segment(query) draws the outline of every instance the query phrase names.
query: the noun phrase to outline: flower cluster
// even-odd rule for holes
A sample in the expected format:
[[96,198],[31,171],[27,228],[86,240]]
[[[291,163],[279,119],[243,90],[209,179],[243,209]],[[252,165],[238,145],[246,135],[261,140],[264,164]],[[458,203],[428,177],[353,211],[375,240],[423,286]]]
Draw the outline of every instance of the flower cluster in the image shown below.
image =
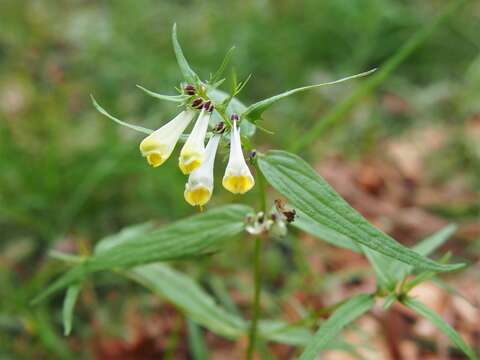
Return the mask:
[[260,212],[256,214],[251,214],[246,217],[246,231],[253,235],[267,234],[278,237],[284,237],[287,233],[287,223],[291,223],[295,220],[296,214],[296,210],[288,206],[287,206],[285,202],[279,199],[276,199],[274,205],[268,213]]
[[[185,94],[190,95],[191,99],[186,105],[185,109],[172,120],[145,138],[140,144],[140,151],[150,165],[154,167],[160,166],[169,158],[181,136],[198,112],[197,119],[185,143],[180,152],[179,167],[184,174],[189,175],[184,194],[185,199],[191,206],[204,206],[210,199],[214,188],[213,174],[215,157],[225,126],[216,126],[205,148],[205,141],[212,113],[215,109],[214,104],[209,100],[194,96],[196,92],[194,85],[187,85],[184,89]],[[246,163],[242,150],[238,117],[235,113],[231,118],[232,124],[230,134],[230,154],[222,184],[229,191],[235,194],[242,194],[250,190],[254,185],[254,179]]]

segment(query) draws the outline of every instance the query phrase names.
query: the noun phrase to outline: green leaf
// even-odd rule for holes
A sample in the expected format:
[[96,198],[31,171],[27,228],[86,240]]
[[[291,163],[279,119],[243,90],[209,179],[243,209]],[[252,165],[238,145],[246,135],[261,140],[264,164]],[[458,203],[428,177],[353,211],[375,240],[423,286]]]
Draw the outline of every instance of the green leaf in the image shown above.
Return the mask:
[[343,328],[371,309],[374,305],[374,297],[371,295],[361,294],[350,299],[339,307],[320,327],[306,347],[299,359],[302,360],[317,359],[318,353],[325,348],[332,340],[336,339]]
[[174,102],[181,102],[185,100],[189,96],[179,95],[165,95],[153,92],[137,84],[136,86],[143,91],[149,95],[155,98],[157,98],[163,100]]
[[296,155],[283,151],[270,151],[267,155],[258,157],[259,166],[267,181],[278,191],[287,198],[294,207],[304,213],[319,226],[346,237],[357,244],[365,246],[384,255],[421,269],[437,271],[450,271],[458,269],[465,265],[457,264],[443,265],[424,257],[400,244],[390,237],[373,226],[334,191],[327,182],[316,173],[306,162]]
[[299,209],[295,209],[297,215],[294,222],[292,224],[293,226],[335,246],[337,246],[361,253],[362,252],[362,248],[349,238],[341,234],[336,231],[326,227],[322,224],[315,221],[310,217]]
[[290,90],[255,103],[249,106],[242,115],[242,117],[248,117],[254,122],[261,117],[264,111],[265,111],[271,106],[278,101],[283,99],[289,96],[315,88],[340,83],[349,80],[361,77],[366,76],[377,70],[372,68],[372,70],[337,80],[329,82],[318,84],[306,86]]
[[177,34],[177,30],[176,23],[174,23],[172,31],[172,41],[175,54],[178,64],[185,80],[190,83],[195,83],[195,84],[199,83],[199,78],[197,74],[193,71],[185,57],[182,49],[178,41]]
[[362,251],[369,261],[375,273],[378,285],[381,288],[385,288],[394,292],[397,281],[395,274],[390,271],[389,263],[394,260],[377,252],[372,250],[365,246],[362,246]]
[[[376,274],[379,285],[390,290],[394,289],[397,283],[402,281],[406,276],[412,273],[415,269],[414,267],[390,258],[378,253],[372,251],[365,247],[363,247],[364,253],[368,258]],[[414,246],[412,250],[421,255],[425,256],[430,254],[439,247],[455,232],[457,227],[452,224],[448,225],[432,235],[424,239]],[[425,280],[434,275],[436,273],[428,270],[427,275],[423,277]],[[446,261],[441,261],[442,263],[446,263]],[[423,280],[420,277],[418,281]]]
[[[421,241],[411,249],[419,254],[426,256],[432,253],[446,242],[455,231],[457,230],[457,226],[453,224],[450,224],[431,235]],[[389,263],[388,268],[390,273],[395,275],[396,281],[401,281],[405,277],[410,274],[414,271],[413,267],[400,262],[393,261]]]
[[439,315],[422,303],[414,299],[410,298],[407,298],[402,301],[404,305],[408,307],[427,319],[435,326],[447,336],[452,342],[467,355],[469,359],[478,359],[471,347],[468,346],[461,337],[448,323],[444,321],[440,315]]
[[97,111],[116,123],[131,129],[145,134],[149,134],[153,133],[153,130],[139,126],[130,124],[122,121],[115,117],[111,115],[103,108],[99,105],[93,96],[94,95],[90,95],[93,104]]
[[229,63],[235,49],[235,45],[227,51],[221,64],[217,71],[216,70],[215,74],[211,75],[210,82],[212,84],[218,81],[225,71],[225,70]]
[[193,258],[211,253],[217,250],[226,242],[243,231],[245,216],[254,210],[244,205],[229,205],[210,210],[173,223],[153,231],[128,238],[128,241],[123,241],[85,260],[80,264],[70,270],[52,284],[33,301],[38,302],[76,281],[93,272],[118,268],[126,268],[158,261],[166,261]]
[[[188,317],[218,335],[233,339],[237,339],[245,335],[249,328],[248,323],[242,318],[226,310],[221,306],[190,277],[164,264],[150,264],[122,272],[126,276],[146,287],[156,294],[166,299],[175,305]],[[271,320],[259,320],[259,336],[264,339],[292,345],[305,345],[312,337],[311,333],[307,328],[299,326],[290,326],[283,321]],[[328,348],[337,349],[351,352],[351,346],[344,342],[335,341],[328,344]]]
[[76,301],[80,292],[81,288],[81,284],[80,283],[69,286],[64,299],[62,312],[64,331],[64,335],[68,336],[71,332],[73,319],[73,313]]
[[229,313],[221,307],[217,305],[211,296],[206,293],[203,289],[187,276],[163,264],[150,264],[132,269],[125,272],[128,277],[148,288],[153,292],[173,303],[189,317],[197,323],[222,336],[233,339],[243,334],[246,328],[246,323],[238,317]]

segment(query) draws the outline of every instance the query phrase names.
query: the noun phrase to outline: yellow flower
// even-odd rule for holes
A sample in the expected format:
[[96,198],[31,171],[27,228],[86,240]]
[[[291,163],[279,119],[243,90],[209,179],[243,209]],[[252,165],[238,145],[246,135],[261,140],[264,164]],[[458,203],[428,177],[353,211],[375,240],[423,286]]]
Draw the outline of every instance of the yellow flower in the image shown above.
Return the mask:
[[145,138],[140,144],[140,150],[143,156],[146,157],[147,161],[151,166],[156,167],[160,166],[168,159],[181,135],[193,118],[194,114],[193,110],[185,110],[179,114],[169,122]]
[[220,135],[214,135],[208,142],[205,152],[205,159],[199,168],[191,172],[185,188],[184,196],[186,201],[193,206],[203,206],[210,200],[213,190],[214,179],[213,178],[214,161],[220,138]]
[[188,138],[181,151],[179,159],[179,167],[184,174],[189,174],[200,166],[204,160],[205,154],[205,147],[204,143],[209,121],[210,117],[210,113],[203,108]]
[[235,194],[242,194],[250,190],[254,185],[254,180],[244,158],[241,146],[240,132],[237,128],[236,120],[233,123],[233,130],[231,134],[230,153],[229,159],[222,183],[227,190]]

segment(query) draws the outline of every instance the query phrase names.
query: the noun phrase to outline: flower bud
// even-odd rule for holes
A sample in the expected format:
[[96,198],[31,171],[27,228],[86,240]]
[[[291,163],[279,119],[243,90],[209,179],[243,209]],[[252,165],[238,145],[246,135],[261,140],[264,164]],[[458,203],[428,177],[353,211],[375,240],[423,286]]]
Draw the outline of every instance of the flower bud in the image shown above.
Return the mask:
[[193,108],[200,109],[203,107],[203,100],[200,98],[195,98],[197,99],[193,100],[192,105]]
[[184,87],[184,89],[185,93],[189,95],[195,95],[195,87],[193,85],[189,84]]

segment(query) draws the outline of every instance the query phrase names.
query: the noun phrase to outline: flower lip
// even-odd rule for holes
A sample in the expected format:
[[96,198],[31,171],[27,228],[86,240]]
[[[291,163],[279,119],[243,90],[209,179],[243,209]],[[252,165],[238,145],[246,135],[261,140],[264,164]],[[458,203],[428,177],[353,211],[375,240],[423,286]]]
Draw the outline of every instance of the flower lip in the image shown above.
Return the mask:
[[185,110],[178,114],[175,118],[152,133],[142,140],[139,147],[142,154],[146,158],[148,163],[153,167],[157,167],[163,164],[168,159],[172,152],[181,135],[192,119],[194,115],[193,110]]
[[191,206],[203,206],[210,200],[213,190],[214,179],[213,178],[214,161],[220,138],[220,135],[214,135],[209,141],[205,153],[205,160],[200,167],[192,172],[185,187],[184,198]]
[[202,109],[194,126],[190,134],[181,151],[179,159],[179,167],[184,174],[189,174],[200,166],[204,160],[205,154],[205,147],[204,143],[209,121],[211,114]]
[[228,164],[222,182],[223,186],[229,191],[235,194],[242,194],[250,190],[255,185],[254,179],[246,163],[241,147],[240,132],[237,127],[237,121],[233,121],[233,128],[231,136],[230,153]]

